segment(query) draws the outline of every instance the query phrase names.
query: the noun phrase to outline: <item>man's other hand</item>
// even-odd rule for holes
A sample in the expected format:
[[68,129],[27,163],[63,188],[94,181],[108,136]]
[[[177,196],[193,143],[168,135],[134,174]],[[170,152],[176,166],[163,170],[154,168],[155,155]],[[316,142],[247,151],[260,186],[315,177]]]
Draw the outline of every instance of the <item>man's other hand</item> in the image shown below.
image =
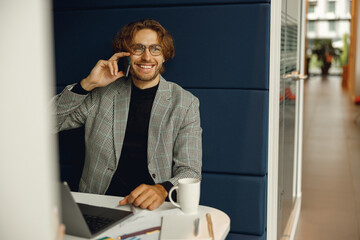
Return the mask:
[[64,224],[60,224],[59,228],[58,229],[58,236],[57,240],[64,240],[65,234],[65,226]]
[[153,210],[159,207],[165,200],[168,194],[168,193],[163,186],[159,184],[154,185],[150,185],[142,184],[135,189],[127,196],[122,200],[118,203],[121,205],[131,204],[138,207],[145,209]]
[[124,75],[123,71],[119,71],[118,66],[118,60],[123,57],[129,56],[131,54],[127,52],[118,52],[120,53],[116,53],[108,60],[99,60],[88,76],[80,82],[82,88],[86,90],[86,91],[90,91],[98,87],[104,87],[115,81],[117,79],[124,76]]

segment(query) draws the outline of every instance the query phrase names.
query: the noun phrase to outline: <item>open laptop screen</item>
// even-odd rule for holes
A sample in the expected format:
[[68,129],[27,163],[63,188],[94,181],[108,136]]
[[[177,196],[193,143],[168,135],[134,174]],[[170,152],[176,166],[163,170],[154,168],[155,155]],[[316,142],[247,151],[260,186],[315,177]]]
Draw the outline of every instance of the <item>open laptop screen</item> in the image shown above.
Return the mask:
[[113,226],[123,221],[134,214],[131,213],[133,212],[116,209],[96,206],[84,204],[77,204],[71,194],[70,189],[66,182],[61,183],[61,193],[62,215],[62,220],[66,227],[67,234],[88,238],[91,238],[96,236]]

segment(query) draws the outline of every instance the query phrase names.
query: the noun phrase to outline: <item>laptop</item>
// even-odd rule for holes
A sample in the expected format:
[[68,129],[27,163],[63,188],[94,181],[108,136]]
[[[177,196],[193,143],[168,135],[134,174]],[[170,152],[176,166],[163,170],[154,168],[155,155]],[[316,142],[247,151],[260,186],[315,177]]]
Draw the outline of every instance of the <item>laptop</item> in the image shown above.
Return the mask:
[[106,230],[115,225],[123,221],[133,215],[133,212],[116,209],[102,207],[84,204],[80,203],[76,203],[72,195],[71,194],[70,189],[67,183],[64,182],[60,184],[61,186],[61,193],[62,215],[62,220],[66,227],[66,234],[68,234],[86,238],[91,238],[95,237]]

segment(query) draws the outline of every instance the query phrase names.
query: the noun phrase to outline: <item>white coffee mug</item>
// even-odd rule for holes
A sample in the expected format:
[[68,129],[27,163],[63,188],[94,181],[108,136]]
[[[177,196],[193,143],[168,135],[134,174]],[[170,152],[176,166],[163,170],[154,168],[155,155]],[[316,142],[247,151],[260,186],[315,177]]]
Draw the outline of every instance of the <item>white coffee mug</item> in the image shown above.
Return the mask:
[[[198,179],[192,178],[183,178],[178,181],[178,186],[173,186],[169,192],[169,198],[172,204],[180,208],[184,213],[189,214],[193,214],[197,213],[199,204],[200,196],[200,182],[202,182]],[[177,197],[179,204],[174,202],[171,196],[172,192],[176,189],[177,189]]]

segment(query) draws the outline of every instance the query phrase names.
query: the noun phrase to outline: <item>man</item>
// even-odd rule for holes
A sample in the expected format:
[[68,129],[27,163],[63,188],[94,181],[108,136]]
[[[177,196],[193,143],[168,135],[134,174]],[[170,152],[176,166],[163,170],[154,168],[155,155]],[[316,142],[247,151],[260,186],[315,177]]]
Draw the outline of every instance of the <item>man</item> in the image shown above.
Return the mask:
[[[79,127],[85,124],[85,140],[86,150],[84,167],[79,186],[79,191],[93,193],[126,196],[119,204],[130,204],[152,210],[160,206],[165,200],[171,187],[177,184],[179,179],[189,177],[201,179],[202,151],[200,119],[198,99],[175,83],[167,82],[161,75],[164,71],[163,63],[174,57],[174,49],[172,37],[156,20],[142,20],[125,25],[116,36],[113,43],[114,55],[108,60],[99,60],[88,76],[79,83],[68,86],[62,92],[54,98],[57,117],[57,131]],[[124,72],[118,70],[118,60],[128,56],[131,62],[130,74],[128,78],[124,77]]]

